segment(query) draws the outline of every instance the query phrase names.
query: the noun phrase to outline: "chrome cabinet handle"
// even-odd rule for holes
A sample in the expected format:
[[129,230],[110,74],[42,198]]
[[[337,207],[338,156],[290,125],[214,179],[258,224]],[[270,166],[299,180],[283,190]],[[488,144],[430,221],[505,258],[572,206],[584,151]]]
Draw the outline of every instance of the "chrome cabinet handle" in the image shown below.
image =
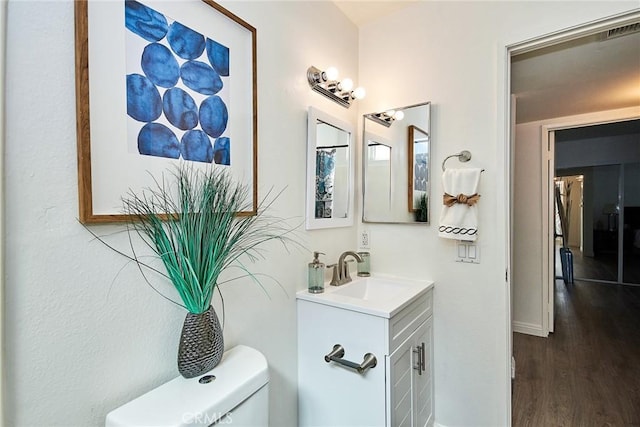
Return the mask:
[[334,344],[332,351],[323,357],[326,363],[334,362],[355,370],[360,374],[364,374],[366,370],[371,369],[377,366],[377,358],[371,353],[366,353],[364,356],[363,362],[359,364],[351,361],[342,359],[345,353],[343,346],[339,344]]
[[413,366],[413,370],[414,369],[418,371],[418,375],[422,375],[422,370],[423,366],[422,365],[422,361],[423,357],[422,356],[423,349],[421,346],[417,346],[413,349],[413,353],[417,355],[416,356],[417,364]]
[[423,372],[426,370],[425,353],[425,344],[423,341],[420,348],[421,350],[420,354],[421,368]]

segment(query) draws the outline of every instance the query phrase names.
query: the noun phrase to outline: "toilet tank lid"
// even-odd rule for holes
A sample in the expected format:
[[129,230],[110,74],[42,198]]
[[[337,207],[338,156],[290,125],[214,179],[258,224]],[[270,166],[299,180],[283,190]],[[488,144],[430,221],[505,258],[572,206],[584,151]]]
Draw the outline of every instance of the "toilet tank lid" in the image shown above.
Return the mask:
[[168,427],[195,426],[201,423],[194,422],[197,416],[207,426],[217,421],[269,382],[267,361],[263,354],[250,347],[239,345],[226,351],[218,366],[206,374],[215,376],[215,380],[204,384],[198,382],[205,375],[188,379],[181,377],[176,378],[110,412],[106,419],[105,427],[144,426]]

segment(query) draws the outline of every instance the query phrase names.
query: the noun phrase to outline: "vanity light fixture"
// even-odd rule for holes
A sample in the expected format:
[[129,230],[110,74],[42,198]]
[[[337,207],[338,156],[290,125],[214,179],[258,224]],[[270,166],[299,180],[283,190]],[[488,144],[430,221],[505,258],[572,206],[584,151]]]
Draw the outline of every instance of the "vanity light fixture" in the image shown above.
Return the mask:
[[390,127],[393,122],[402,120],[404,117],[404,111],[388,110],[388,111],[377,113],[370,114],[368,117],[375,122],[382,125],[386,127]]
[[323,71],[311,65],[307,71],[307,77],[310,87],[315,91],[325,96],[346,108],[350,108],[351,102],[355,99],[363,99],[366,93],[363,87],[359,87],[353,89],[354,83],[350,78],[346,78],[341,81],[338,78],[338,70],[334,67],[330,67]]

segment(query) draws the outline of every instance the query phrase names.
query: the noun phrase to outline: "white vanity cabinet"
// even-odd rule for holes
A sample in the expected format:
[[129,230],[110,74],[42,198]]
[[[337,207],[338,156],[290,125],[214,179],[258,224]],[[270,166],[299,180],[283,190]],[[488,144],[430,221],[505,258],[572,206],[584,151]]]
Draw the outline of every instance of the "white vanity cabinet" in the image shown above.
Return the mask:
[[[328,294],[309,294],[306,290],[297,293],[298,329],[298,396],[299,426],[394,426],[433,426],[433,372],[432,283],[420,282],[424,285],[405,298],[386,298],[385,307],[376,307],[372,298],[367,299],[366,295],[356,298],[331,293],[334,289],[328,289]],[[345,349],[342,359],[361,364],[366,353],[371,353],[377,358],[377,365],[361,374],[355,370],[332,361],[326,362],[325,357],[337,343]]]
[[387,413],[387,425],[404,427],[415,426],[423,427],[433,425],[433,395],[432,390],[433,386],[432,363],[432,339],[433,333],[432,316],[418,327],[410,337],[386,359],[386,371],[388,372],[387,393],[390,409]]

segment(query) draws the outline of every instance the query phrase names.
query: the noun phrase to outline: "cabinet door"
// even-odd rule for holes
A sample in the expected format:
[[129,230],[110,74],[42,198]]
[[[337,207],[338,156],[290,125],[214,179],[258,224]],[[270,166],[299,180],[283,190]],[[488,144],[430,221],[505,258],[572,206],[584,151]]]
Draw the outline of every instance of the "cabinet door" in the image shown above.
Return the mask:
[[412,426],[412,416],[414,400],[412,393],[413,361],[414,357],[413,352],[413,341],[410,337],[393,352],[391,356],[387,357],[387,425],[394,427],[408,427]]
[[[385,423],[385,326],[385,319],[383,318],[306,301],[298,299],[298,427],[319,426],[339,426],[343,427],[368,426],[382,427]],[[362,374],[333,362],[327,363],[323,357],[331,351],[335,344],[341,344],[345,350],[344,359],[360,363],[366,353],[372,353],[377,357],[378,365]]]
[[414,351],[411,352],[416,361],[411,366],[422,366],[420,370],[412,370],[413,408],[414,421],[413,426],[418,427],[423,427],[432,425],[433,421],[433,398],[432,393],[433,389],[432,366],[432,355],[433,319],[431,316],[428,320],[421,324],[413,335],[411,339]]

